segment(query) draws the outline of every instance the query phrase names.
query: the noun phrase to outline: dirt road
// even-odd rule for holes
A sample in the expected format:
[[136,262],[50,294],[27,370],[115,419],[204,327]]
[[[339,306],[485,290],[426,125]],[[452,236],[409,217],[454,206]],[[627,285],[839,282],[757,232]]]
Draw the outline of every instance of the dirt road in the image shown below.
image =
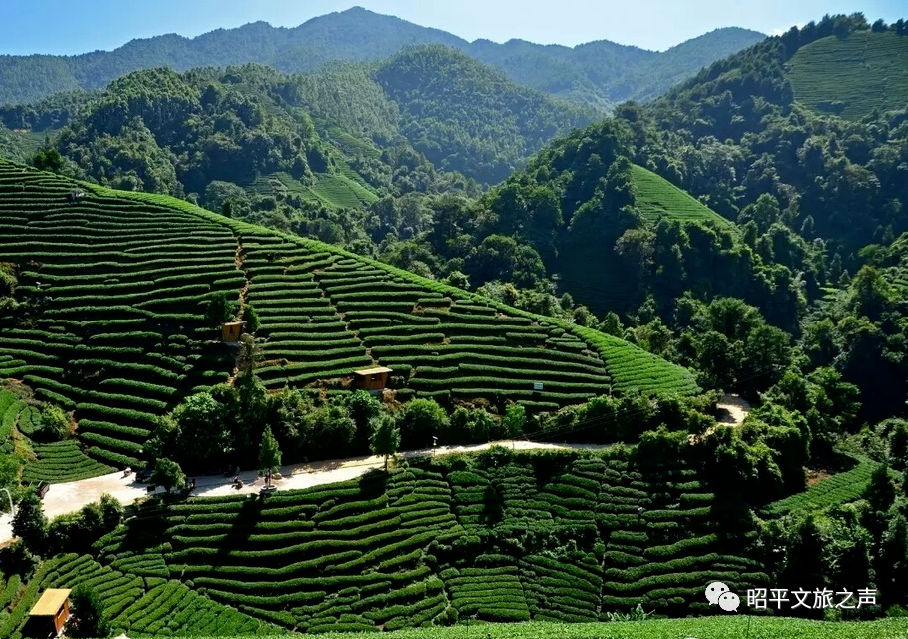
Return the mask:
[[[49,520],[60,515],[76,512],[85,505],[97,501],[106,493],[112,495],[125,505],[148,495],[147,486],[134,481],[134,476],[125,477],[122,471],[73,482],[51,484],[43,500],[44,513]],[[370,470],[383,467],[384,457],[371,456],[283,466],[280,471],[283,478],[271,481],[277,490],[301,489],[319,485],[344,481],[357,478]],[[238,474],[244,485],[238,489],[233,486],[233,478],[220,475],[195,477],[196,483],[195,496],[214,496],[236,494],[258,493],[264,483],[257,470],[246,470]],[[552,444],[526,441],[502,441],[483,444],[464,446],[441,446],[434,450],[428,449],[400,453],[397,458],[409,458],[421,456],[485,450],[494,445],[500,445],[518,450],[541,449],[601,449],[605,446]],[[0,519],[0,547],[12,540],[11,518],[4,514]]]
[[734,426],[740,426],[749,413],[751,408],[749,403],[738,395],[734,394],[725,394],[716,404],[719,415],[718,421],[723,424],[728,424]]
[[[76,512],[85,505],[99,500],[104,493],[110,494],[126,505],[148,494],[146,485],[133,481],[133,476],[126,477],[119,471],[90,479],[51,485],[43,500],[44,511],[49,520],[63,514]],[[277,490],[299,489],[358,478],[370,470],[383,467],[384,461],[379,455],[283,466],[280,471],[283,478],[271,481]],[[263,481],[256,470],[247,470],[238,474],[244,485],[238,489],[233,486],[233,477],[215,476],[196,477],[196,488],[192,493],[197,496],[217,496],[256,493],[263,487]],[[409,458],[434,454],[481,451],[499,445],[518,450],[545,449],[601,449],[605,446],[578,444],[556,444],[526,441],[500,441],[491,443],[463,446],[440,446],[434,450],[428,449],[401,453],[398,458]],[[720,414],[719,422],[739,426],[750,411],[750,405],[737,395],[726,395],[716,404]],[[8,515],[0,516],[0,546],[12,540],[11,520]]]

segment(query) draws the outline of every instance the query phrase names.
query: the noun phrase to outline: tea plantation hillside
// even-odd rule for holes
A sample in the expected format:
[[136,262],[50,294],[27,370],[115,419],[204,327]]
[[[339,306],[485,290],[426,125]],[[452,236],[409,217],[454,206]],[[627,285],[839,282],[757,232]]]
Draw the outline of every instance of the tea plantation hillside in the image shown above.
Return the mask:
[[678,188],[660,176],[638,165],[633,165],[631,169],[636,198],[636,204],[643,218],[650,224],[662,218],[684,222],[711,222],[722,228],[735,230],[734,223],[716,213],[684,191]]
[[216,339],[220,332],[204,318],[209,301],[220,292],[257,309],[265,359],[257,372],[268,388],[329,386],[341,393],[353,369],[379,364],[391,366],[398,399],[416,396],[520,401],[532,409],[553,409],[611,391],[696,392],[692,374],[618,339],[591,330],[530,315],[318,243],[224,218],[169,198],[83,185],[84,198],[69,202],[74,184],[52,175],[0,161],[0,262],[15,264],[17,307],[6,320],[0,340],[0,376],[22,379],[42,397],[73,411],[89,457],[106,465],[143,466],[142,448],[157,416],[173,408],[185,395],[227,380],[235,367],[234,356]]
[[[54,483],[80,480],[112,472],[114,468],[89,457],[83,452],[76,441],[71,439],[49,443],[38,443],[30,440],[40,426],[40,410],[36,402],[29,402],[21,399],[18,395],[0,388],[0,450],[4,455],[15,451],[14,427],[20,438],[25,438],[36,459],[26,466],[21,479],[26,482],[44,481]],[[0,356],[0,367],[10,363],[11,355]]]
[[[601,246],[595,243],[576,245],[559,260],[564,287],[598,314],[613,309],[632,308],[640,296],[640,276],[635,267],[615,251],[603,251]],[[651,230],[662,220],[677,224],[688,230],[692,224],[705,225],[730,235],[732,243],[739,235],[736,225],[652,171],[635,164],[629,164],[630,178],[633,184],[635,205],[640,214],[638,228]],[[653,290],[660,291],[658,283]]]
[[903,108],[908,101],[908,37],[894,32],[855,31],[843,38],[836,36],[825,37],[800,48],[791,60],[788,75],[796,100],[815,110],[837,114],[849,119],[859,119],[869,115],[876,109],[883,111]]
[[116,608],[116,629],[151,632],[167,626],[176,631],[184,618],[187,585],[198,596],[232,607],[253,618],[299,631],[392,630],[433,622],[443,625],[468,619],[491,621],[594,621],[607,619],[607,612],[626,611],[642,601],[646,609],[668,614],[708,612],[702,584],[717,578],[739,592],[768,580],[749,548],[755,533],[750,517],[740,518],[701,480],[699,471],[678,460],[657,466],[629,452],[529,454],[498,448],[476,456],[449,456],[402,466],[389,473],[377,471],[359,480],[267,496],[196,498],[168,505],[150,501],[96,545],[103,570],[83,557],[54,560],[83,566],[77,574],[44,579],[44,584],[70,587],[105,570],[123,584],[145,580],[156,585],[145,595],[150,622],[128,612],[142,607]]
[[[83,584],[93,587],[98,594],[103,608],[114,626],[129,630],[131,634],[165,632],[169,634],[248,635],[275,634],[281,632],[280,628],[253,618],[198,594],[178,582],[166,579],[166,574],[150,577],[151,570],[146,570],[144,576],[103,566],[89,556],[72,553],[57,556],[42,563],[29,582],[25,586],[15,577],[8,581],[3,595],[17,602],[11,612],[0,611],[0,636],[12,639],[21,639],[29,611],[47,587],[71,587]],[[4,608],[10,601],[4,601]]]

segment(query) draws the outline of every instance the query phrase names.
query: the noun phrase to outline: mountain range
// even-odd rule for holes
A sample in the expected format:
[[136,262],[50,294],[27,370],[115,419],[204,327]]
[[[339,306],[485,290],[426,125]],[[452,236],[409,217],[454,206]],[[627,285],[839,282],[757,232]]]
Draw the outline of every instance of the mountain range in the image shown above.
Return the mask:
[[[575,78],[540,91],[545,65],[528,53],[525,83],[452,41],[416,42],[408,22],[386,19],[401,50],[371,42],[345,59],[325,52],[360,33],[376,14],[355,10],[310,21],[302,74],[253,63],[217,68],[141,68],[87,91],[81,88],[0,110],[0,154],[0,186],[0,488],[17,502],[14,545],[0,553],[0,637],[32,638],[28,613],[46,588],[70,588],[108,627],[81,636],[260,636],[264,634],[417,630],[444,639],[461,637],[469,623],[482,635],[547,637],[557,621],[564,639],[613,629],[635,636],[902,639],[908,600],[908,214],[908,23],[869,22],[862,14],[827,16],[714,61],[657,97],[615,105]],[[218,497],[154,496],[120,511],[111,497],[48,522],[33,482],[72,482],[144,466],[150,483],[169,492],[214,467],[266,468],[368,454],[384,456],[384,469],[342,484],[250,496],[225,485]],[[739,623],[704,600],[702,586],[715,578],[735,591],[868,588],[877,603],[858,610],[787,609]],[[481,453],[392,459],[396,452],[503,440],[605,445],[605,450],[526,452],[495,446]],[[277,30],[263,57],[278,55],[293,30]],[[613,78],[633,65],[613,61],[600,67]]]
[[441,30],[423,27],[392,16],[381,15],[358,7],[314,18],[295,28],[274,27],[264,22],[251,23],[235,29],[219,29],[190,39],[174,34],[133,40],[113,51],[97,51],[74,56],[31,55],[27,56],[0,56],[0,103],[26,103],[63,91],[99,88],[132,71],[166,65],[180,72],[199,67],[237,65],[251,62],[269,65],[286,72],[309,71],[326,62],[338,60],[373,61],[389,57],[408,45],[439,44],[458,49],[478,60],[500,70],[514,81],[570,100],[606,108],[628,99],[643,100],[654,97],[708,64],[762,40],[766,35],[741,28],[718,29],[659,53],[603,40],[571,47],[537,44],[515,39],[502,44],[484,40],[468,41]]

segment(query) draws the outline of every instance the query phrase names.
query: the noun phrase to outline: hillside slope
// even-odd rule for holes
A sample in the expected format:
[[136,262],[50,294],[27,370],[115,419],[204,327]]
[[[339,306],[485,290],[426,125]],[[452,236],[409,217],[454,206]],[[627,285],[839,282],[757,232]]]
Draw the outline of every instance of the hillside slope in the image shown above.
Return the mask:
[[714,31],[660,53],[604,41],[590,43],[573,48],[541,45],[512,40],[502,45],[479,39],[472,44],[454,35],[356,7],[312,19],[295,28],[277,28],[260,21],[234,29],[219,29],[191,39],[172,34],[134,40],[113,51],[99,51],[69,57],[37,55],[0,57],[0,104],[30,102],[61,91],[98,88],[117,78],[137,70],[166,66],[181,72],[198,67],[261,63],[289,72],[308,71],[332,60],[375,61],[392,55],[409,45],[434,44],[454,47],[506,73],[513,80],[577,102],[604,106],[631,98],[644,98],[658,95],[676,81],[697,72],[701,67],[763,39],[765,35],[744,29],[732,28]]
[[708,222],[727,229],[735,229],[734,224],[710,209],[688,194],[651,171],[633,164],[632,173],[636,194],[636,204],[644,219],[652,223],[662,218],[684,222]]
[[[93,458],[117,465],[138,465],[154,419],[191,391],[226,380],[235,363],[203,318],[206,304],[218,290],[255,307],[263,321],[258,335],[268,338],[258,373],[268,387],[323,387],[329,378],[338,391],[356,368],[385,363],[395,370],[392,384],[400,396],[511,399],[548,410],[615,390],[693,392],[697,388],[690,373],[614,337],[493,304],[484,299],[315,242],[234,221],[169,198],[84,185],[85,199],[68,203],[72,182],[2,161],[0,171],[0,262],[14,262],[18,284],[14,297],[21,304],[7,313],[0,342],[0,377],[22,378],[42,396],[76,411],[81,436]],[[534,391],[533,382],[544,382],[543,391]]]
[[85,583],[93,587],[113,628],[133,634],[144,632],[151,636],[164,634],[193,635],[200,633],[215,636],[280,634],[281,630],[278,626],[239,612],[235,609],[218,603],[174,580],[168,580],[166,570],[136,561],[115,561],[116,567],[101,564],[88,555],[69,554],[55,556],[41,563],[29,583],[7,591],[15,602],[10,613],[0,616],[0,634],[11,639],[36,636],[33,629],[26,629],[28,612],[46,588],[74,588]]
[[908,101],[908,36],[891,32],[861,31],[849,33],[846,37],[828,36],[800,48],[791,60],[788,75],[797,101],[817,111],[834,113],[848,119],[856,120],[869,115],[876,109],[882,112],[895,109],[903,109]]
[[623,118],[611,118],[554,141],[534,157],[526,167],[489,191],[481,201],[486,210],[478,240],[486,243],[490,237],[509,236],[534,248],[549,272],[559,274],[564,291],[598,315],[613,312],[621,314],[635,313],[651,294],[659,312],[673,313],[673,303],[687,291],[695,295],[743,297],[774,319],[798,302],[792,287],[773,266],[773,255],[761,259],[741,240],[736,225],[646,168],[632,162],[634,132]]
[[[339,63],[307,75],[288,75],[260,65],[191,71],[181,75],[169,69],[149,69],[119,78],[102,91],[50,98],[29,106],[0,108],[0,123],[8,129],[30,132],[33,144],[51,133],[61,154],[72,161],[71,173],[116,187],[177,195],[194,193],[201,197],[212,182],[228,182],[247,187],[257,179],[277,180],[304,199],[336,208],[356,208],[380,194],[451,191],[454,183],[442,188],[440,172],[455,171],[480,183],[491,184],[501,180],[549,141],[602,116],[596,109],[569,104],[510,81],[506,76],[449,47],[412,47],[377,65]],[[0,145],[23,147],[18,156],[29,156],[25,138],[8,133],[0,138]],[[340,174],[362,185],[361,193],[337,182]],[[333,198],[331,189],[344,192]],[[330,186],[317,184],[320,177]]]
[[503,74],[454,50],[438,46],[410,47],[380,65],[373,76],[399,108],[401,115],[401,132],[415,148],[424,154],[440,170],[458,172],[490,185],[503,180],[545,144],[558,137],[568,134],[571,129],[588,125],[601,115],[592,110],[580,109],[550,98],[541,92],[516,85]]
[[[472,619],[495,622],[539,620],[573,622],[605,620],[609,612],[628,611],[639,603],[662,614],[708,613],[702,583],[717,578],[739,592],[769,580],[760,561],[754,559],[752,520],[734,509],[689,463],[678,459],[656,465],[641,452],[517,454],[501,447],[475,456],[446,456],[405,465],[389,473],[373,472],[357,480],[250,500],[245,496],[190,499],[179,504],[149,503],[98,544],[102,560],[128,575],[177,579],[210,599],[257,619],[302,632],[394,630],[430,622],[441,626]],[[161,601],[153,619],[171,619],[181,602],[175,597]]]

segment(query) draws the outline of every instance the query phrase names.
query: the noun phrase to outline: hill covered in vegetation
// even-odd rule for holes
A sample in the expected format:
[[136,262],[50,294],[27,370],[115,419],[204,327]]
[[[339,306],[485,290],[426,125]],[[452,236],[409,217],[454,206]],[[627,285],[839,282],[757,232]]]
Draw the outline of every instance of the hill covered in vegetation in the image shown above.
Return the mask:
[[766,37],[762,33],[736,28],[719,29],[659,53],[601,40],[576,47],[546,46],[515,40],[500,44],[481,39],[471,43],[441,30],[422,27],[392,16],[380,15],[358,7],[312,19],[295,28],[275,28],[262,21],[234,29],[219,29],[191,39],[171,34],[132,41],[113,51],[98,51],[69,57],[42,55],[0,57],[0,104],[32,102],[59,92],[101,88],[117,78],[142,69],[166,66],[180,72],[199,67],[215,66],[220,67],[253,63],[268,65],[286,72],[310,71],[324,63],[340,60],[370,62],[386,58],[411,45],[441,45],[455,48],[507,74],[514,81],[579,103],[606,106],[623,100],[656,97],[674,83],[689,76],[706,65],[742,49]]
[[908,28],[887,29],[878,24],[875,29],[856,31],[843,35],[827,36],[800,48],[791,59],[788,74],[796,100],[814,110],[834,113],[848,119],[861,119],[874,113],[903,109],[908,99],[908,36]]
[[[711,66],[641,111],[632,108],[625,112],[638,131],[639,162],[701,199],[722,215],[734,220],[745,206],[755,203],[761,195],[771,195],[783,210],[793,211],[792,229],[809,240],[820,239],[826,241],[831,259],[836,255],[854,273],[856,252],[886,236],[887,243],[907,229],[899,212],[906,199],[905,181],[899,177],[905,145],[905,100],[900,84],[904,65],[895,64],[890,74],[887,58],[860,60],[846,54],[850,47],[865,48],[869,55],[901,50],[908,31],[903,20],[887,27],[882,21],[870,26],[861,14],[834,17],[771,38]],[[887,76],[891,81],[884,90],[857,89],[862,95],[880,99],[877,109],[863,101],[850,106],[855,117],[868,116],[860,122],[815,110],[820,100],[842,101],[842,108],[849,107],[853,89],[863,85],[841,79],[861,75],[861,82],[880,84]],[[825,52],[840,51],[835,72]]]
[[[216,339],[219,322],[236,312],[257,315],[257,335],[267,338],[257,374],[267,388],[302,387],[341,389],[353,369],[388,364],[395,370],[392,384],[401,399],[414,395],[442,400],[484,397],[504,410],[504,400],[525,402],[529,408],[553,409],[616,390],[693,392],[696,388],[690,373],[611,336],[530,315],[317,243],[228,220],[175,201],[121,193],[86,185],[84,199],[68,201],[73,184],[59,178],[4,162],[2,166],[2,233],[0,253],[8,266],[0,354],[0,376],[21,378],[45,398],[76,411],[80,435],[94,458],[119,465],[141,465],[142,447],[154,428],[155,417],[174,407],[181,398],[229,379],[236,362]],[[239,311],[214,310],[213,302],[224,304],[224,296],[240,304]],[[543,390],[534,390],[533,381],[545,384]]]
[[[5,108],[0,116],[7,130],[31,132],[32,136],[53,135],[56,147],[82,170],[77,175],[115,186],[183,196],[193,193],[201,197],[212,182],[227,182],[247,187],[258,178],[303,181],[294,188],[304,199],[325,201],[327,205],[355,207],[380,195],[419,191],[424,193],[461,186],[434,173],[454,171],[485,184],[499,182],[547,142],[599,117],[599,112],[554,100],[540,92],[516,85],[501,74],[455,50],[436,46],[409,48],[390,59],[372,66],[339,63],[312,75],[287,75],[259,65],[220,70],[202,69],[180,75],[166,68],[141,71],[116,80],[102,92],[64,94],[30,105]],[[353,192],[353,198],[330,197],[331,186],[319,187],[317,174],[334,176]]]

